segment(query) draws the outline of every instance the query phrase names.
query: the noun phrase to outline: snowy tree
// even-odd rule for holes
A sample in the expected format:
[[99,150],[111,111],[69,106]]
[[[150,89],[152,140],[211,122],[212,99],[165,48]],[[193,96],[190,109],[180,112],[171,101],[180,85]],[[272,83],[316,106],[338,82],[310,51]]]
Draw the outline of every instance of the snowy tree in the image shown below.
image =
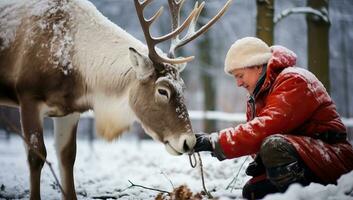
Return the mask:
[[274,10],[274,0],[258,0],[256,1],[257,5],[257,22],[256,35],[268,44],[271,45],[273,44],[274,20],[273,22]]
[[308,40],[308,64],[309,70],[315,74],[324,85],[328,91],[330,91],[329,68],[329,33],[330,23],[328,19],[328,0],[308,0],[307,3],[308,7],[312,8],[321,13],[319,14],[313,14],[309,13],[306,18],[307,20],[308,30],[307,34]]

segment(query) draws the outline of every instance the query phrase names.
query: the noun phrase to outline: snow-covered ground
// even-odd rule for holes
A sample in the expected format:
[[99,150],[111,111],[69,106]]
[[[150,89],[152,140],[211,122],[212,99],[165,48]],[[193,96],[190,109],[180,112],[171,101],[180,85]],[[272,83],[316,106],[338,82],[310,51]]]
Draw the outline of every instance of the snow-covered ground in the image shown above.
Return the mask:
[[[96,199],[109,197],[123,199],[154,199],[158,192],[130,186],[129,180],[135,184],[168,191],[183,184],[187,185],[193,192],[199,192],[203,189],[199,170],[191,167],[188,155],[175,157],[168,154],[164,149],[163,145],[152,141],[145,141],[139,142],[135,140],[122,139],[111,143],[98,140],[91,145],[86,140],[79,140],[75,168],[75,181],[78,199]],[[0,139],[0,199],[28,199],[29,191],[28,172],[23,144],[20,138],[13,136],[10,140]],[[223,199],[241,199],[241,186],[249,179],[244,172],[246,165],[252,159],[246,159],[244,167],[240,168],[246,157],[220,162],[216,159],[206,154],[202,154],[207,189],[212,192],[213,196]],[[294,185],[284,194],[269,195],[265,199],[340,199],[353,199],[353,171],[342,177],[338,182],[338,186],[331,185],[327,186],[316,184],[303,188],[298,185]],[[45,165],[42,175],[42,200],[60,199],[60,192],[47,165]],[[46,138],[46,144],[48,152],[47,160],[53,163],[58,176],[56,157],[52,138]],[[238,178],[234,185],[235,189],[225,189],[240,169]]]

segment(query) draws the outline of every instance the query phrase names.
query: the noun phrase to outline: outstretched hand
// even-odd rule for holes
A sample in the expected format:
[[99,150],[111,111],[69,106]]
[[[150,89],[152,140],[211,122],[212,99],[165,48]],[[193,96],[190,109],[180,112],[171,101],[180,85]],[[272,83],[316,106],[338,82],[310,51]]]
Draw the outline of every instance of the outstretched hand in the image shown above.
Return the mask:
[[205,151],[213,151],[212,142],[210,138],[210,135],[205,133],[197,133],[195,134],[196,138],[196,143],[194,147],[194,151],[196,152]]

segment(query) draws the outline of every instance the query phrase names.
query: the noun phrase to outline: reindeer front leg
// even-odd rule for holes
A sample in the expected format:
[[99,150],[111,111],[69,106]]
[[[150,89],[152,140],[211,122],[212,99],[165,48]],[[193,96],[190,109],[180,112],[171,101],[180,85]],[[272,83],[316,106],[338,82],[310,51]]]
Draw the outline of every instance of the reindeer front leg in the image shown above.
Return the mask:
[[59,161],[61,180],[65,195],[63,199],[73,200],[76,199],[75,187],[74,183],[73,168],[75,160],[76,154],[76,134],[77,126],[79,119],[80,115],[79,113],[75,113],[59,118],[54,118],[55,143],[57,155]]
[[29,165],[30,173],[30,200],[40,200],[40,183],[41,171],[45,161],[38,156],[35,152],[39,153],[46,158],[46,152],[45,145],[43,139],[43,134],[42,123],[43,119],[40,115],[39,106],[38,102],[30,98],[21,98],[20,108],[21,116],[22,129],[24,136],[25,140],[30,144],[30,146],[26,145],[27,155],[27,160]]

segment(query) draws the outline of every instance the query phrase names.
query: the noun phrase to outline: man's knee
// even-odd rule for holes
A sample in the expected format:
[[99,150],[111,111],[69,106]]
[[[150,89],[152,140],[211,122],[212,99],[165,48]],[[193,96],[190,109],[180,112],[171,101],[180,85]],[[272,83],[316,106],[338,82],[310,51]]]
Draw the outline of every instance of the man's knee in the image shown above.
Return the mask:
[[268,179],[276,186],[279,191],[283,192],[287,189],[290,184],[295,183],[299,183],[306,186],[309,182],[305,175],[306,168],[302,162],[296,150],[292,144],[283,137],[279,135],[274,135],[265,139],[261,146],[260,153],[264,166],[265,166]]
[[296,150],[292,144],[283,137],[279,135],[274,135],[267,137],[263,142],[260,149],[260,155],[264,164],[266,168],[271,167],[273,167],[283,165],[297,161],[298,161],[299,158],[297,153]]

